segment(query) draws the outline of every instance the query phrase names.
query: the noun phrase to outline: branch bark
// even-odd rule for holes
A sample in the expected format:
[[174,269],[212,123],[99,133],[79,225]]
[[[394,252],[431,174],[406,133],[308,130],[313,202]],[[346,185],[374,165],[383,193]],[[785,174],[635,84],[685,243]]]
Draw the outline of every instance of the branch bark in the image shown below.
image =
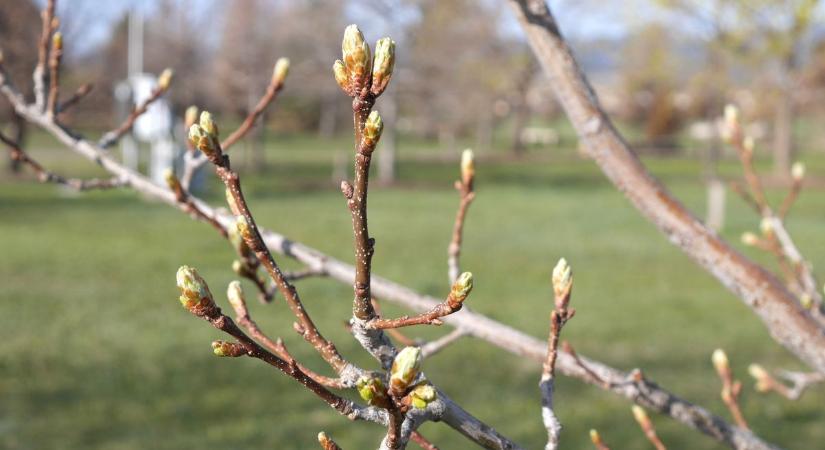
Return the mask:
[[773,338],[807,364],[820,372],[825,372],[825,332],[798,303],[778,279],[762,267],[743,256],[692,215],[665,187],[650,175],[629,146],[615,128],[600,106],[595,94],[573,56],[544,0],[507,0],[522,26],[533,50],[549,78],[559,100],[582,141],[586,153],[593,158],[611,182],[630,200],[632,204],[672,242],[737,296],[760,318]]

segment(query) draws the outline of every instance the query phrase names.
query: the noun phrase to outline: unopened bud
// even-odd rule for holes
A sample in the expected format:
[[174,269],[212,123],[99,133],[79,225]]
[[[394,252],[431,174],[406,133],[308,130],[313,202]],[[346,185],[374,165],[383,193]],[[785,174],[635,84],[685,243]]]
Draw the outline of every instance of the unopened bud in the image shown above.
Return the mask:
[[758,244],[759,240],[759,238],[755,233],[751,232],[744,232],[741,236],[741,242],[745,245],[750,246],[754,246]]
[[55,32],[52,38],[52,47],[53,49],[58,51],[62,50],[63,46],[63,37],[61,32]]
[[380,138],[383,130],[383,122],[377,111],[372,111],[367,118],[363,129],[362,140],[363,145],[369,149],[373,149]]
[[217,139],[219,134],[217,125],[215,122],[213,117],[209,111],[202,111],[200,115],[199,124],[202,129],[209,135],[214,139]]
[[393,71],[395,59],[395,43],[392,39],[385,37],[377,41],[375,48],[375,54],[372,71],[372,83],[371,90],[374,95],[378,96],[385,90],[390,80]]
[[337,83],[345,93],[350,94],[350,86],[349,79],[346,68],[344,64],[341,60],[336,60],[333,66],[333,71],[335,79]]
[[364,375],[356,381],[356,388],[361,398],[371,405],[381,404],[385,404],[387,399],[386,393],[386,389],[380,378],[368,375]]
[[242,311],[246,309],[246,303],[244,294],[241,283],[235,279],[234,281],[230,282],[227,289],[227,298],[229,302],[233,308],[236,312]]
[[232,264],[232,269],[234,273],[242,277],[245,273],[244,268],[244,264],[239,260],[234,260]]
[[193,146],[202,152],[209,158],[213,158],[218,156],[218,147],[216,142],[199,124],[193,124],[189,129],[189,139]]
[[752,155],[754,151],[755,147],[755,141],[753,137],[751,136],[745,136],[745,137],[742,142],[742,147],[745,152],[749,155]]
[[170,189],[171,190],[176,193],[182,190],[180,182],[173,169],[167,168],[164,172],[164,177],[165,181]]
[[437,397],[436,391],[431,384],[422,384],[414,388],[410,394],[411,403],[414,408],[425,409],[429,403],[435,401]]
[[761,365],[755,364],[751,364],[748,368],[748,372],[755,380],[757,382],[755,387],[757,391],[762,392],[768,392],[771,388],[771,381],[772,377],[770,375]]
[[632,410],[633,415],[635,419],[643,429],[647,429],[652,426],[651,422],[645,410],[641,406],[637,405],[633,405]]
[[768,217],[764,217],[760,222],[760,230],[763,234],[763,235],[767,236],[771,235],[774,231],[774,227],[772,218]]
[[246,217],[242,215],[236,217],[236,228],[241,237],[245,240],[252,239],[252,232],[250,224]]
[[471,272],[464,272],[457,278],[452,287],[451,292],[451,297],[456,301],[460,303],[466,299],[473,288],[473,276]]
[[721,349],[716,349],[712,354],[712,362],[717,372],[722,376],[730,372],[729,361],[725,352]]
[[232,343],[220,340],[217,340],[212,342],[211,346],[215,355],[221,357],[237,357],[242,356],[247,353],[242,345],[236,343]]
[[342,59],[347,71],[351,85],[357,92],[369,82],[371,71],[372,60],[369,46],[359,28],[354,24],[348,26],[345,30],[344,37],[342,43]]
[[185,126],[188,130],[194,124],[195,124],[198,119],[199,111],[197,106],[192,105],[187,108],[185,112],[184,121]]
[[572,288],[573,279],[572,274],[572,270],[565,258],[561,258],[553,269],[552,280],[555,297],[558,299],[564,299],[568,297]]
[[804,163],[798,162],[793,164],[791,171],[792,176],[795,181],[800,181],[804,178],[806,170]]
[[391,366],[390,379],[390,387],[394,392],[401,393],[405,392],[411,384],[417,377],[420,371],[422,360],[420,348],[408,346],[401,350],[396,356]]
[[330,438],[323,431],[319,433],[317,437],[320,445],[323,450],[340,450],[340,447]]
[[735,105],[731,104],[727,104],[724,109],[724,118],[726,125],[731,126],[729,127],[734,127],[738,126],[739,120],[739,110]]
[[170,85],[174,75],[174,71],[170,68],[166,68],[159,76],[157,81],[159,89],[164,90],[168,89]]
[[601,437],[599,433],[596,429],[591,429],[589,433],[591,441],[594,445],[599,446],[604,446],[604,442]]
[[461,170],[461,179],[464,184],[471,184],[475,174],[474,158],[474,154],[472,150],[468,148],[463,151],[462,153],[460,166]]
[[283,83],[288,73],[290,65],[290,62],[288,58],[279,58],[276,62],[274,67],[273,72],[272,82],[279,85]]
[[177,285],[181,292],[180,301],[182,305],[188,309],[194,314],[201,316],[205,315],[209,316],[215,312],[216,307],[211,293],[206,283],[195,268],[187,266],[182,266],[178,269],[176,277]]

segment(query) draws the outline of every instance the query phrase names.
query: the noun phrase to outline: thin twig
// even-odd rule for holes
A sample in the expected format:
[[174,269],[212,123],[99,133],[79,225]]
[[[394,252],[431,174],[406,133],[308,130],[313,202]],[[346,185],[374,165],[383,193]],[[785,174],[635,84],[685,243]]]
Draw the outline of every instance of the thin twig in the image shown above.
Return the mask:
[[52,34],[56,27],[55,14],[56,0],[47,0],[46,7],[41,13],[42,28],[38,46],[38,61],[33,74],[35,101],[37,108],[42,112],[46,105],[46,86],[47,68],[49,48]]
[[464,224],[467,211],[475,196],[474,189],[474,178],[475,174],[474,161],[472,150],[468,149],[462,153],[461,168],[461,179],[455,182],[455,189],[459,192],[460,200],[454,223],[451,242],[448,247],[448,275],[450,283],[454,283],[461,272],[460,267],[460,257]]
[[576,310],[568,309],[573,284],[572,271],[566,260],[562,258],[553,270],[554,308],[550,315],[550,331],[548,337],[547,353],[543,365],[542,374],[539,386],[541,393],[542,416],[543,422],[548,434],[548,439],[545,450],[556,450],[559,445],[559,439],[562,426],[553,409],[553,403],[555,375],[555,370],[560,332],[568,320],[574,316]]
[[137,119],[147,111],[150,105],[162,96],[168,89],[168,85],[160,84],[151,92],[150,96],[134,109],[124,121],[115,129],[108,132],[102,137],[98,143],[98,147],[105,149],[110,147],[119,141],[122,136],[131,130]]
[[439,450],[438,447],[433,444],[419,433],[415,430],[411,435],[411,440],[417,444],[421,448],[424,450]]
[[742,385],[739,381],[734,379],[727,356],[723,350],[718,349],[713,352],[712,361],[717,373],[723,384],[720,396],[729,410],[735,421],[741,428],[750,429],[746,421],[739,405],[739,398],[741,391]]
[[813,385],[825,382],[825,374],[816,372],[810,373],[790,371],[785,370],[778,372],[780,376],[792,384],[789,386],[779,381],[758,364],[753,364],[749,366],[749,373],[757,381],[756,390],[763,393],[773,391],[790,400],[798,400],[806,390]]
[[77,104],[93,90],[94,86],[92,83],[84,83],[73,93],[71,97],[62,102],[57,108],[57,113],[64,113]]
[[236,143],[244,137],[249,132],[260,117],[265,111],[268,106],[276,99],[277,95],[282,89],[284,85],[284,79],[276,76],[273,76],[264,94],[259,100],[254,108],[247,116],[240,126],[224,140],[221,143],[221,148],[226,152]]
[[600,435],[597,430],[591,428],[590,434],[591,441],[597,450],[611,450],[602,439]]
[[193,201],[187,191],[184,190],[180,182],[171,170],[166,175],[167,184],[174,194],[177,202],[181,204],[184,210],[190,214],[194,219],[203,221],[213,226],[223,238],[228,238],[228,234],[226,228],[215,218],[214,214],[210,214],[202,210],[198,204]]
[[[230,284],[227,295],[234,310],[236,315],[236,322],[242,327],[255,339],[276,355],[288,362],[294,361],[294,359],[280,338],[274,340],[265,334],[251,317],[249,313],[243,293],[239,283],[235,282]],[[341,380],[328,377],[317,373],[297,362],[295,362],[299,369],[305,373],[311,378],[317,382],[329,388],[338,389],[346,388]]]
[[63,39],[61,33],[57,32],[53,36],[49,60],[50,78],[50,85],[47,106],[47,114],[53,117],[56,115],[60,83],[60,67],[63,54]]
[[468,335],[465,331],[457,328],[445,335],[433,341],[427,343],[421,346],[422,358],[429,358],[451,345],[463,337]]
[[323,450],[341,450],[341,447],[330,438],[323,432],[318,433],[318,440],[320,445]]
[[658,450],[666,450],[665,446],[657,435],[655,428],[644,409],[637,405],[633,405],[632,410],[635,419],[644,433],[646,437],[654,446]]
[[[432,325],[440,325],[444,323],[440,318],[456,312],[460,310],[472,287],[472,278],[470,274],[467,281],[462,282],[461,276],[456,282],[447,297],[445,301],[437,305],[427,312],[412,316],[404,316],[393,319],[386,319],[378,317],[366,322],[365,328],[372,330],[379,330],[425,324]],[[465,287],[469,282],[469,289]]]

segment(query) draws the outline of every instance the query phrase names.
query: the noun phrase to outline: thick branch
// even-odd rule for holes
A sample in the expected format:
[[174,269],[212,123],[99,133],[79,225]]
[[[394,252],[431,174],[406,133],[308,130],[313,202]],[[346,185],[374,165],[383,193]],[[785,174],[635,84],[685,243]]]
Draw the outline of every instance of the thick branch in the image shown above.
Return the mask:
[[560,33],[553,17],[543,0],[507,0],[525,31],[533,50],[548,76],[557,96],[581,139],[585,150],[596,162],[605,174],[639,211],[690,257],[736,295],[760,317],[773,338],[813,368],[825,373],[825,332],[798,303],[777,278],[739,253],[696,218],[662,185],[650,175],[634,153],[616,130],[601,108],[594,93]]

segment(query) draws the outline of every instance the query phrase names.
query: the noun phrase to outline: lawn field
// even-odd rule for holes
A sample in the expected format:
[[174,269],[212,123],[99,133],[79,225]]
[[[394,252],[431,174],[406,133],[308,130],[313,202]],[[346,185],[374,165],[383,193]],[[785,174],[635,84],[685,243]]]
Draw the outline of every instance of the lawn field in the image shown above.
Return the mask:
[[[323,429],[347,449],[375,448],[384,431],[374,424],[347,422],[285,376],[253,359],[215,359],[208,344],[223,335],[180,308],[174,274],[182,263],[198,267],[221,303],[226,284],[232,280],[232,249],[210,227],[128,191],[70,194],[56,187],[37,184],[29,175],[15,179],[3,174],[0,185],[0,449],[87,449],[316,449],[316,434]],[[572,303],[578,312],[562,334],[581,353],[626,370],[638,368],[665,387],[728,418],[710,360],[713,348],[726,348],[736,373],[744,381],[743,409],[753,428],[766,439],[788,448],[815,449],[825,443],[825,389],[817,387],[795,402],[756,393],[745,369],[751,361],[778,368],[804,369],[797,361],[769,338],[760,321],[737,299],[669,243],[610,186],[593,163],[568,152],[537,152],[527,160],[478,162],[477,198],[469,213],[462,258],[463,268],[474,272],[476,283],[469,304],[477,311],[544,339],[553,298],[549,274],[558,257],[566,257],[573,267],[576,280]],[[412,148],[402,148],[399,184],[371,188],[370,227],[377,241],[374,272],[438,298],[446,294],[446,247],[458,198],[452,187],[458,163],[429,162]],[[331,149],[349,142],[287,137],[267,148],[268,171],[257,173],[241,168],[253,212],[261,224],[346,261],[353,260],[350,218],[341,195],[330,180]],[[538,367],[482,342],[467,338],[424,363],[429,378],[467,409],[528,448],[542,448],[546,437],[539,413]],[[588,429],[597,428],[613,449],[649,448],[624,399],[564,377],[559,381],[556,411],[564,425],[563,448],[589,449]],[[351,303],[351,288],[331,280],[313,279],[297,284],[306,306],[321,329],[347,357],[366,367],[375,367],[342,327]],[[789,228],[815,267],[825,266],[824,197],[820,187],[804,191],[789,220]],[[647,159],[648,167],[695,212],[704,212],[705,195],[698,161],[683,159]],[[272,335],[282,337],[298,359],[315,369],[325,370],[316,354],[291,331],[291,316],[280,298],[272,305],[251,304],[253,317]],[[727,224],[722,233],[745,253],[774,267],[770,259],[737,243],[742,232],[757,229],[758,221],[741,201],[729,194]],[[717,443],[665,417],[651,414],[663,440],[670,448],[717,449]],[[47,140],[36,136],[36,156],[67,173],[94,174]],[[443,425],[429,423],[421,431],[444,449],[470,448],[459,435]],[[825,180],[825,159],[819,151],[804,154],[812,178]],[[430,339],[448,329],[416,327],[407,334]],[[224,195],[212,179],[205,197],[217,205]],[[727,161],[722,173],[735,175],[736,165]],[[778,186],[769,193],[777,201],[785,192]],[[393,316],[403,311],[386,303],[385,311]],[[282,257],[284,267],[298,267]]]

